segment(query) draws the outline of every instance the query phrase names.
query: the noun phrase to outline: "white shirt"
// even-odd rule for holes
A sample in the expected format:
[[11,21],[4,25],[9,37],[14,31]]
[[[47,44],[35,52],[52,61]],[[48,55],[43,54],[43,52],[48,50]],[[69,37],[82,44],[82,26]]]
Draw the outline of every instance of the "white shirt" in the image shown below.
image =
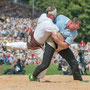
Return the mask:
[[38,20],[37,26],[34,33],[34,37],[36,41],[42,44],[46,43],[45,42],[51,34],[51,32],[52,32],[56,33],[54,32],[59,31],[58,27],[54,24],[52,20],[45,15],[47,14],[42,14]]

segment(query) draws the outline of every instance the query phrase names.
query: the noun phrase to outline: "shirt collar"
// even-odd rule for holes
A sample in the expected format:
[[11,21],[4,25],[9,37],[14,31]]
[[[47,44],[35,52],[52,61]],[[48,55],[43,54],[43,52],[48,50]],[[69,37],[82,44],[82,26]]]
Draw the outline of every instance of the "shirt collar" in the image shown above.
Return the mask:
[[67,24],[70,19],[69,19],[65,22],[64,29],[65,29],[67,25]]

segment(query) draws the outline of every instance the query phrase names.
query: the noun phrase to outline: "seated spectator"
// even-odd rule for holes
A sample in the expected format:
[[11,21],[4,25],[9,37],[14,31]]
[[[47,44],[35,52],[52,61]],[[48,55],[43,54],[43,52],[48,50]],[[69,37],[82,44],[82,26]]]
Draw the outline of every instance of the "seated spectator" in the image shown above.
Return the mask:
[[31,60],[31,56],[27,57],[26,60],[25,65],[28,65],[33,64]]
[[84,50],[80,49],[81,50],[78,50],[79,62],[79,68],[82,75],[86,75],[86,72],[84,60]]
[[19,58],[16,63],[15,63],[13,68],[12,69],[8,69],[3,73],[6,74],[25,74],[24,66],[24,62],[23,64]]
[[32,64],[36,64],[37,60],[35,54],[33,52],[31,55],[31,61],[34,63]]
[[90,42],[87,42],[86,46],[85,44],[85,50],[89,52],[90,52]]
[[[1,64],[2,66],[1,58],[0,60],[0,75],[1,73]],[[0,54],[0,56],[1,56],[1,55]]]
[[15,59],[16,58],[12,55],[14,54],[10,54],[10,56],[7,61],[9,64],[12,64]]
[[66,61],[63,57],[59,63],[58,71],[59,70],[61,70],[64,75],[70,75],[72,73],[70,69],[69,71],[69,65],[67,61]]
[[3,53],[0,53],[0,65],[4,64],[3,63]]
[[56,52],[54,54],[54,64],[58,64],[58,62],[59,62],[61,58],[59,54]]
[[1,64],[0,66],[0,75],[1,73]]
[[3,15],[1,18],[0,16],[0,21],[3,22],[5,21],[5,17]]
[[85,57],[83,58],[85,59],[84,62],[86,65],[86,69],[89,69],[89,73],[90,71],[90,58],[89,53],[86,53]]
[[2,61],[3,59],[3,64],[7,64],[6,60],[7,62],[7,59],[6,52],[3,52]]
[[8,59],[10,58],[10,52],[7,51],[6,56],[7,56],[7,60],[6,63],[9,64],[10,64]]
[[3,51],[6,51],[6,41],[1,43],[3,44],[2,45]]

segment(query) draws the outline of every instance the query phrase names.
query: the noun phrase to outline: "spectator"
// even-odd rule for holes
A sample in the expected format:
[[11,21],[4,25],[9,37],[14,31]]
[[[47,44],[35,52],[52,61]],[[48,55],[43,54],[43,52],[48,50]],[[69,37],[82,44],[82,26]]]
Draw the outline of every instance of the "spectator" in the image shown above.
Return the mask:
[[6,41],[4,42],[2,42],[2,47],[5,52],[6,50]]
[[81,39],[80,46],[82,48],[86,47],[85,46],[85,42],[82,40]]
[[24,68],[24,64],[22,63],[20,59],[19,58],[15,64],[14,63],[14,68],[10,69],[8,69],[3,73],[6,74],[25,74],[25,70],[22,68]]
[[69,70],[69,65],[65,59],[63,57],[59,63],[58,71],[59,70],[61,70],[64,75],[66,75],[71,74],[71,70]]
[[2,57],[4,65],[5,64],[7,64],[6,60],[7,62],[7,59],[6,52],[4,52]]
[[56,52],[54,54],[55,59],[54,57],[54,64],[58,64],[58,62],[59,62],[61,58],[59,54]]
[[0,53],[0,65],[4,64],[3,63],[3,53]]
[[90,43],[88,41],[87,44],[85,46],[85,50],[89,52],[90,52]]
[[7,62],[10,64],[12,64],[15,59],[16,58],[12,55],[14,54],[10,54],[10,57],[9,57]]
[[87,52],[84,58],[85,60],[84,61],[86,65],[86,68],[89,69],[89,73],[90,71],[90,56]]
[[1,63],[0,65],[0,75],[1,73]]

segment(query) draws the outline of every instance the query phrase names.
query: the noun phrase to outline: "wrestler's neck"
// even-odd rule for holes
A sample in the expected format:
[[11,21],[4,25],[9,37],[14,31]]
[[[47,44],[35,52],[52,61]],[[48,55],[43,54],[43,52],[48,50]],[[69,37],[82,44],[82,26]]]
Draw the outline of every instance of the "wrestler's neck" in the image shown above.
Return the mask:
[[55,19],[53,15],[47,14],[48,19],[49,18],[53,21]]
[[65,28],[65,29],[69,29],[69,25],[71,24],[71,20],[69,20]]

